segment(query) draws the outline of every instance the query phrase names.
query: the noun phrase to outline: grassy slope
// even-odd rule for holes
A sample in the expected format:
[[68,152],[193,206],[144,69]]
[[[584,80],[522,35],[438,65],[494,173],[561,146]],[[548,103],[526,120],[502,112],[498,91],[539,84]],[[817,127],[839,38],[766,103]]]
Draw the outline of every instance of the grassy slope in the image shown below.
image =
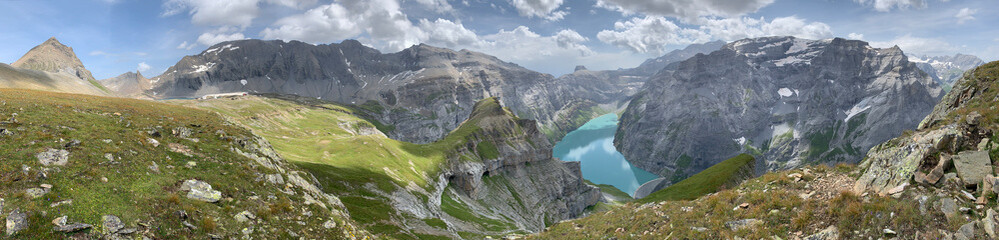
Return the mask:
[[[798,194],[815,190],[815,180],[820,176],[827,178],[853,179],[844,175],[853,170],[850,166],[829,167],[821,165],[814,167],[809,174],[799,170],[770,173],[748,181],[736,187],[692,200],[666,201],[642,204],[634,203],[610,211],[560,223],[539,234],[530,236],[530,239],[731,239],[738,237],[744,239],[796,239],[815,233],[831,225],[838,227],[842,239],[865,239],[869,237],[877,238],[882,236],[881,229],[887,228],[898,232],[898,236],[912,236],[918,232],[932,240],[941,237],[934,229],[956,230],[958,225],[949,224],[940,211],[921,213],[914,196],[905,196],[898,198],[872,196],[860,197],[848,191],[824,190],[809,199],[799,198]],[[761,226],[735,231],[726,226],[726,222],[752,218],[762,220]],[[787,176],[792,173],[802,173],[806,181],[796,181]],[[750,208],[736,210],[741,203],[750,203]]]
[[[383,193],[388,193],[412,183],[421,188],[432,188],[427,183],[427,178],[437,176],[440,167],[454,150],[463,146],[479,130],[478,121],[485,117],[500,114],[513,115],[501,107],[496,99],[487,99],[477,103],[470,119],[441,140],[430,144],[416,144],[394,140],[381,135],[355,135],[345,129],[376,125],[356,116],[362,115],[360,110],[328,102],[303,99],[292,101],[284,99],[254,96],[250,96],[236,100],[221,99],[202,101],[178,101],[177,103],[205,108],[219,112],[269,140],[277,151],[288,160],[312,172],[324,183],[324,191],[335,193],[340,197],[354,219],[365,225],[368,230],[395,238],[408,239],[413,237],[390,220],[403,217],[395,212],[382,195],[364,186],[374,186]],[[496,157],[495,146],[480,146],[476,155],[465,155],[461,159],[475,161]],[[449,208],[451,215],[465,215],[460,207]],[[487,229],[495,223],[481,223]],[[438,220],[424,219],[433,222]]]
[[[231,150],[240,147],[216,134],[218,130],[229,136],[251,136],[247,130],[229,125],[214,113],[190,108],[139,100],[100,97],[0,88],[0,122],[17,113],[17,123],[0,124],[0,128],[11,129],[16,135],[0,137],[0,197],[6,200],[4,212],[17,208],[30,212],[30,229],[18,235],[49,239],[67,236],[52,231],[51,219],[67,214],[70,223],[79,222],[91,224],[99,228],[102,215],[109,214],[119,216],[127,227],[138,227],[138,222],[150,226],[146,235],[155,238],[205,238],[207,233],[222,236],[238,236],[241,229],[252,225],[234,222],[233,215],[245,210],[254,213],[262,219],[253,234],[265,234],[275,237],[291,237],[287,230],[308,238],[339,238],[343,229],[336,228],[327,230],[321,224],[332,217],[329,211],[314,205],[303,206],[301,194],[289,195],[280,192],[279,187],[255,180],[261,174],[270,174],[274,172]],[[223,193],[224,200],[217,203],[206,203],[187,199],[184,192],[178,191],[179,184],[186,179],[197,179],[207,182]],[[81,145],[70,148],[69,163],[65,166],[50,166],[46,172],[34,155],[48,148],[62,149],[69,140],[79,140]],[[41,198],[29,199],[23,191],[41,184],[55,185],[52,191]],[[192,128],[197,142],[173,137],[170,130],[176,127]],[[191,217],[187,220],[200,228],[192,231],[185,228],[173,213],[184,209]],[[172,143],[185,145],[195,152],[193,157],[169,151],[167,145]],[[71,199],[73,204],[51,207],[52,203]],[[161,144],[157,147],[146,143],[149,137],[157,139]],[[162,136],[150,136],[146,131],[157,128]],[[159,166],[160,174],[149,169],[154,161]],[[301,213],[311,211],[312,217],[302,218]],[[193,168],[184,167],[188,161],[197,163]],[[113,162],[104,157],[109,153],[116,157]],[[22,165],[31,169],[22,171]],[[97,232],[89,229],[85,234]],[[147,230],[139,226],[140,232]]]
[[732,187],[724,185],[730,182],[732,175],[747,164],[753,164],[754,158],[747,154],[743,154],[724,161],[706,169],[686,179],[661,190],[655,192],[643,198],[637,200],[637,202],[643,203],[663,201],[680,200],[692,200],[707,194],[715,192],[724,187]]

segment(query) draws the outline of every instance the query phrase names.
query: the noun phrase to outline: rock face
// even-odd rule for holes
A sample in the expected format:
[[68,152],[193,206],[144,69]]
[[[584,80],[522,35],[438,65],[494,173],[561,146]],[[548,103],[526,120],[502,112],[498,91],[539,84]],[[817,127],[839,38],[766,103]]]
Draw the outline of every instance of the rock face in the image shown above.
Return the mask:
[[[948,168],[949,163],[953,162],[958,171],[966,184],[982,184],[981,173],[992,174],[990,154],[994,154],[995,144],[988,139],[995,139],[994,133],[997,128],[995,104],[999,96],[999,62],[991,62],[967,72],[924,120],[920,123],[917,131],[888,141],[872,148],[864,162],[860,166],[864,171],[853,188],[856,192],[871,191],[881,193],[908,182],[912,178],[932,184],[941,181],[939,175]],[[975,150],[984,152],[974,153]]]
[[749,153],[766,160],[767,169],[784,169],[819,160],[830,162],[859,162],[871,147],[916,126],[919,120],[931,111],[933,105],[942,95],[942,89],[907,59],[899,48],[875,49],[864,42],[837,38],[817,41],[787,37],[767,37],[736,41],[708,55],[697,55],[685,61],[673,64],[651,78],[634,98],[622,117],[615,145],[626,158],[638,167],[671,179],[681,179],[740,153]]
[[910,57],[909,60],[915,63],[922,70],[928,74],[941,85],[949,87],[954,85],[962,76],[964,72],[984,64],[982,60],[976,56],[963,54],[955,54],[954,56],[918,57]]
[[[537,128],[535,120],[515,118],[512,113],[503,109],[497,99],[491,98],[476,103],[475,110],[459,131],[470,127],[478,129],[467,137],[467,144],[454,150],[436,181],[439,188],[429,195],[439,198],[451,198],[470,209],[472,214],[492,219],[509,219],[520,229],[536,233],[545,228],[546,224],[580,216],[584,209],[597,203],[601,196],[599,188],[584,184],[578,162],[565,162],[552,158],[551,147]],[[419,218],[440,217],[445,220],[457,231],[463,231],[496,234],[476,227],[481,223],[467,222],[455,216],[449,216],[441,211],[441,199],[433,199],[428,202],[403,194],[394,194],[393,205],[401,211]],[[465,161],[468,155],[481,157],[482,161]]]
[[107,79],[100,80],[100,83],[113,92],[114,92],[120,96],[133,97],[142,97],[144,92],[152,87],[150,80],[146,78],[139,72],[127,72],[116,77]]
[[374,112],[379,121],[394,126],[394,130],[386,133],[391,138],[418,143],[428,143],[439,139],[458,126],[470,113],[475,102],[488,97],[498,97],[519,116],[538,120],[543,131],[555,140],[583,123],[579,119],[595,118],[597,109],[617,109],[647,78],[656,67],[697,51],[697,47],[642,65],[649,69],[593,72],[580,68],[577,74],[557,79],[550,75],[532,71],[485,54],[465,50],[457,51],[425,45],[417,45],[395,53],[382,53],[350,39],[338,44],[314,45],[300,42],[242,40],[217,44],[197,55],[186,56],[162,75],[150,79],[153,86],[147,93],[158,98],[198,97],[208,94],[231,92],[281,93],[317,98],[348,104],[360,105],[363,109]]

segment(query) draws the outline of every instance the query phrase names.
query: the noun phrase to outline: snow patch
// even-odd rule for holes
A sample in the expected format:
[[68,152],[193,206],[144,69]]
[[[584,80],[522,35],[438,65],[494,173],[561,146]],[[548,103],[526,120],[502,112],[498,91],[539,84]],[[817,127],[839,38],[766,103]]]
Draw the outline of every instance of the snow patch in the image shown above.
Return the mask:
[[734,141],[740,145],[745,145],[745,144],[747,141],[748,140],[744,137],[739,137],[741,138],[733,139],[733,141]]
[[213,68],[213,67],[217,64],[213,62],[209,62],[204,65],[198,65],[192,66],[192,70],[193,69],[195,70],[191,73],[205,72]]
[[777,91],[780,96],[785,97],[789,97],[793,95],[794,93],[791,89],[787,88],[781,88]]
[[241,78],[240,83],[245,86],[247,84],[247,80],[246,79],[242,79]]

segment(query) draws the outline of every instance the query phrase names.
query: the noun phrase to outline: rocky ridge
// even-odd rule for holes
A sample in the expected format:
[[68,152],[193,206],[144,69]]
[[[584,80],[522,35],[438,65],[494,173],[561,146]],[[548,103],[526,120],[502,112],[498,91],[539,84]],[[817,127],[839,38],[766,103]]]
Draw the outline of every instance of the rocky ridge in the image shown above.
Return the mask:
[[137,98],[142,98],[145,91],[152,87],[150,80],[144,77],[139,71],[135,72],[128,72],[113,78],[104,79],[99,81],[103,86],[120,96],[123,96]]
[[982,60],[976,56],[964,54],[956,54],[953,56],[943,56],[929,57],[925,56],[919,57],[909,57],[910,62],[914,62],[919,68],[931,76],[942,86],[949,90],[962,76],[964,72],[984,64]]
[[898,47],[883,49],[872,48],[865,42],[841,39],[809,40],[790,37],[767,37],[734,41],[720,50],[668,66],[673,71],[663,71],[651,78],[633,100],[623,115],[615,144],[625,157],[636,166],[676,181],[740,153],[749,153],[767,161],[767,169],[787,169],[813,162],[859,162],[869,148],[916,126],[920,119],[931,111],[934,103],[943,95],[941,88],[907,59]]

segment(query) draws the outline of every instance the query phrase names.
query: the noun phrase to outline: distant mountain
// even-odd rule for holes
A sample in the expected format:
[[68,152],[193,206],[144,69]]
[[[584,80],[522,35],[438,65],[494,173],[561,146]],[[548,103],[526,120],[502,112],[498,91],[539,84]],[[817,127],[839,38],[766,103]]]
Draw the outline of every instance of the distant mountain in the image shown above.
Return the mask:
[[[477,100],[495,96],[521,117],[539,120],[541,130],[554,141],[595,115],[618,109],[648,77],[651,70],[626,70],[589,72],[595,78],[584,80],[579,77],[556,78],[548,74],[539,73],[485,54],[466,50],[457,51],[421,44],[393,53],[382,53],[351,39],[338,44],[314,45],[296,41],[239,40],[217,44],[199,54],[185,57],[161,75],[151,79],[152,87],[147,93],[157,98],[187,98],[223,92],[247,92],[291,94],[356,105],[377,113],[379,120],[395,128],[387,133],[391,138],[418,143],[426,143],[438,140],[465,120]],[[648,64],[648,68],[680,58],[695,47]]]
[[101,84],[94,80],[90,72],[86,69],[70,47],[63,45],[56,38],[51,38],[41,44],[33,48],[11,65],[0,64],[0,87],[31,89],[56,92],[63,92],[105,96],[110,94]]
[[768,169],[785,169],[816,161],[857,163],[871,147],[916,126],[943,94],[941,88],[927,75],[918,69],[898,48],[876,49],[864,42],[836,38],[816,41],[787,37],[764,37],[733,42],[707,55],[699,55],[671,65],[651,78],[634,98],[623,115],[615,145],[633,165],[665,177],[675,182],[740,153],[749,153],[765,161]]
[[72,48],[62,44],[56,38],[52,37],[41,44],[33,48],[10,66],[27,69],[50,72],[64,73],[85,80],[95,80],[90,71],[85,68],[82,63],[77,57]]
[[944,86],[948,90],[954,85],[957,80],[961,78],[964,72],[981,65],[984,64],[983,60],[973,55],[959,54],[952,56],[943,56],[929,57],[925,56],[919,57],[910,57],[909,61],[915,63],[921,69],[933,77],[935,81]]
[[99,82],[107,88],[121,96],[136,97],[140,97],[144,92],[152,87],[150,80],[146,78],[139,72],[127,72],[116,77],[100,80]]

